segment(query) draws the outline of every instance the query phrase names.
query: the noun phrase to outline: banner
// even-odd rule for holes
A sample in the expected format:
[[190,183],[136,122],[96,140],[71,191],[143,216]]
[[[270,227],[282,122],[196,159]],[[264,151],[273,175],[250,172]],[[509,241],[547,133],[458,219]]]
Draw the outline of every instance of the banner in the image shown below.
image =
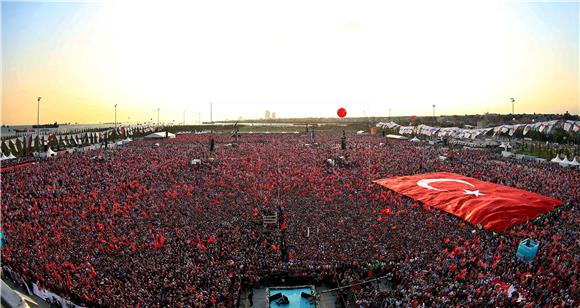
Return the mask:
[[474,225],[481,225],[483,228],[497,232],[502,232],[514,226],[534,219],[540,215],[546,213],[563,204],[561,201],[530,192],[514,188],[483,181],[453,173],[440,172],[435,173],[389,178],[374,181],[375,183],[422,202],[429,206],[440,209],[463,219]]

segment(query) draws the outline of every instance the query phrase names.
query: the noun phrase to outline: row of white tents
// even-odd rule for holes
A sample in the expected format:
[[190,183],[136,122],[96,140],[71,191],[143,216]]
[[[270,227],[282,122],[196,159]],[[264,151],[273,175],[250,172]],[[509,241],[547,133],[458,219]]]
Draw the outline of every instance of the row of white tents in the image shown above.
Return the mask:
[[[101,144],[93,144],[93,145],[82,147],[70,148],[60,153],[66,152],[70,153],[79,152],[85,152],[91,150],[95,150],[101,148]],[[46,152],[34,152],[32,156],[39,158],[53,157],[57,156],[60,152],[56,152],[49,147]],[[128,137],[125,139],[121,140],[114,143],[109,144],[110,149],[116,146],[124,145],[129,143],[133,140]],[[12,159],[18,158],[11,153],[7,156],[2,153],[0,160],[2,161]]]
[[1,158],[0,156],[0,161],[3,161],[9,159],[14,159],[18,157],[14,156],[11,152],[9,156],[5,156],[2,152]]
[[573,160],[570,160],[566,157],[563,158],[565,159],[561,159],[558,154],[556,157],[549,161],[560,164],[562,166],[580,166],[580,162],[578,162],[576,157],[575,156]]

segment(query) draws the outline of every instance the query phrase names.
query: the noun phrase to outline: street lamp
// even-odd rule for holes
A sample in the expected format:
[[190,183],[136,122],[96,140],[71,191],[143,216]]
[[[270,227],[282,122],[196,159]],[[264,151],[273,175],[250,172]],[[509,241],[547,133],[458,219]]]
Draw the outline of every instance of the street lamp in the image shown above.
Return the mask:
[[514,98],[510,98],[512,105],[512,114],[515,114],[514,110],[514,106],[515,100]]
[[115,135],[115,141],[117,138],[118,133],[117,128],[117,104],[115,104],[114,107],[115,108],[114,119]]
[[40,101],[42,98],[43,97],[38,97],[37,100],[37,125],[39,125],[39,105]]
[[159,119],[159,114],[160,108],[157,109],[158,113],[158,119],[157,126],[159,126],[159,122],[160,124]]
[[433,117],[435,117],[435,109],[436,105],[434,104],[432,105],[433,109]]
[[40,141],[38,129],[39,129],[39,104],[42,97],[38,97],[37,100],[37,127],[36,132],[37,138],[39,138],[38,142],[36,142],[37,153],[38,151],[39,153],[39,141]]

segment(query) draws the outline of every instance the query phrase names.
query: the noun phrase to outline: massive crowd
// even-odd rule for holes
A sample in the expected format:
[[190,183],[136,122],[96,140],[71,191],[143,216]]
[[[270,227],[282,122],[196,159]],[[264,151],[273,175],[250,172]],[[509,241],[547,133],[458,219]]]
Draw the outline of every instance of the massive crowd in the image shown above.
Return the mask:
[[[470,306],[575,306],[579,304],[579,211],[580,189],[579,172],[549,164],[505,160],[491,150],[452,149],[400,141],[389,141],[373,136],[350,136],[347,151],[340,150],[340,135],[318,134],[315,145],[304,135],[254,134],[241,136],[239,146],[229,146],[232,138],[226,135],[212,135],[216,142],[215,153],[209,153],[209,135],[184,135],[161,141],[136,141],[114,150],[64,155],[2,174],[2,229],[9,240],[2,252],[2,263],[26,278],[81,305],[98,306],[121,306],[232,307],[236,302],[241,288],[258,284],[270,275],[279,274],[316,281],[330,280],[343,285],[390,273],[393,277],[389,289],[368,284],[341,291],[340,297],[366,307],[393,305]],[[447,171],[543,194],[564,201],[564,206],[534,221],[499,234],[477,228],[449,214],[428,208],[372,183],[375,179],[437,171]],[[541,242],[540,251],[534,262],[518,261],[515,256],[518,243],[529,236]],[[342,156],[352,164],[348,168],[326,164],[326,158]],[[279,216],[278,224],[263,225],[262,214]],[[201,166],[190,165],[192,158],[202,158],[205,163]],[[446,161],[438,159],[439,154],[448,156]],[[103,160],[90,159],[97,155],[104,156]]]

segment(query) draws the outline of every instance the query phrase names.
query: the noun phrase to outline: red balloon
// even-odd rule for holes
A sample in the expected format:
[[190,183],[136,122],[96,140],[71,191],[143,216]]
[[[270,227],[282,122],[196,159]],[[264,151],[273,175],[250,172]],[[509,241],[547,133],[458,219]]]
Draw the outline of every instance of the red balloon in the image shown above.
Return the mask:
[[346,109],[341,107],[341,108],[338,109],[337,114],[338,116],[342,118],[346,116],[347,112],[346,113]]

